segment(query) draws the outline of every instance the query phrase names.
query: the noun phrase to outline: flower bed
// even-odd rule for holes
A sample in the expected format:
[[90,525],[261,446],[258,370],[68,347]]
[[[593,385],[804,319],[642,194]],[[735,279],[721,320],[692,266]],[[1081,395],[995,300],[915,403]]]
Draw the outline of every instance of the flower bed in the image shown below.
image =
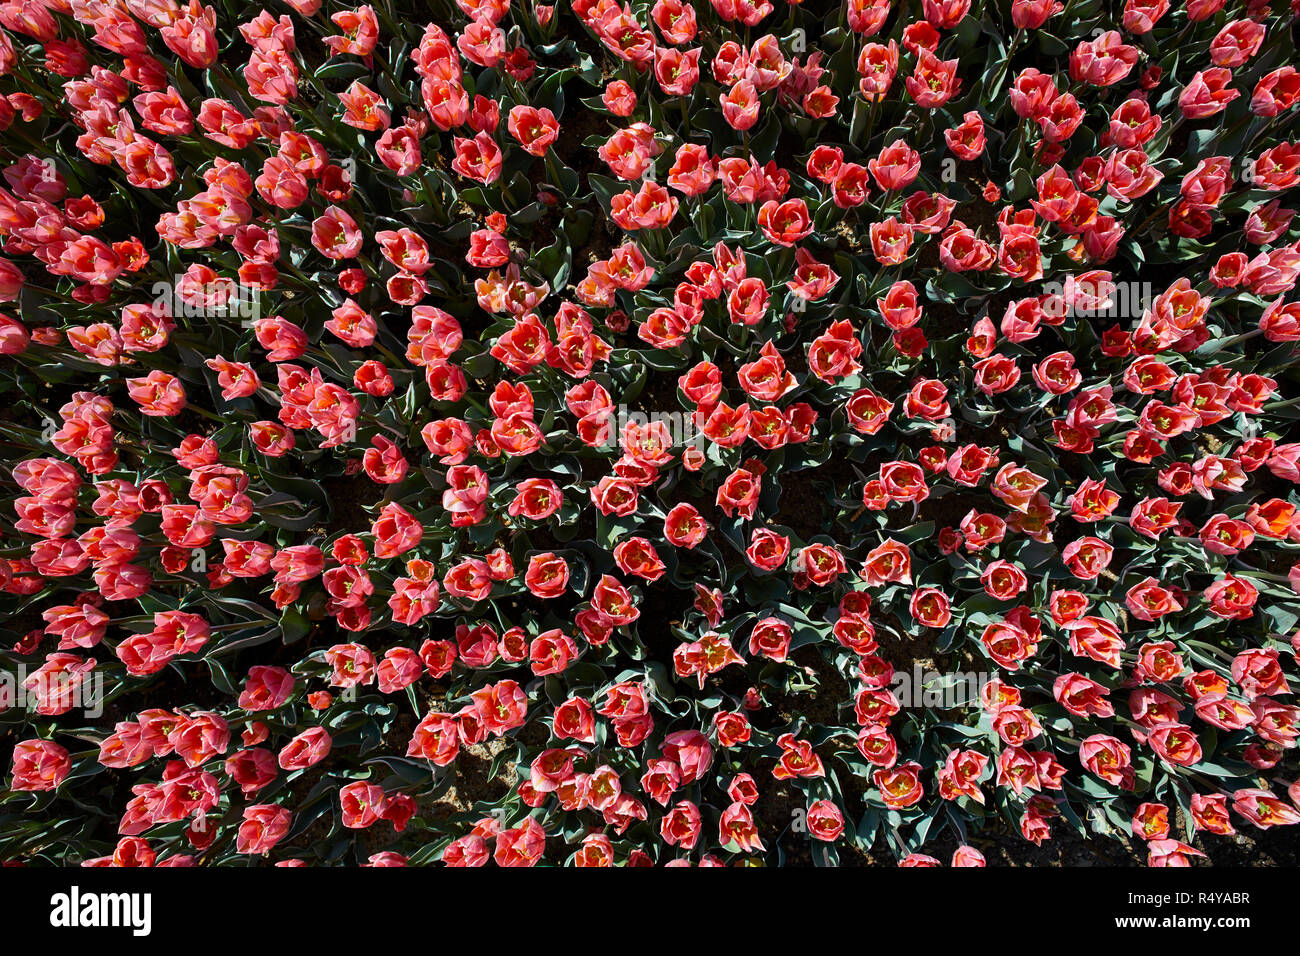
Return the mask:
[[80,865],[396,865],[983,864],[990,839],[1012,863],[1055,838],[1172,866],[1201,862],[1230,836],[1300,823],[1296,654],[1300,649],[1299,238],[1288,201],[1300,177],[1296,4],[1071,0],[872,2],[473,2],[179,6],[171,0],[6,0],[0,4],[0,277],[1,513],[0,725],[13,755],[0,786],[0,860]]

